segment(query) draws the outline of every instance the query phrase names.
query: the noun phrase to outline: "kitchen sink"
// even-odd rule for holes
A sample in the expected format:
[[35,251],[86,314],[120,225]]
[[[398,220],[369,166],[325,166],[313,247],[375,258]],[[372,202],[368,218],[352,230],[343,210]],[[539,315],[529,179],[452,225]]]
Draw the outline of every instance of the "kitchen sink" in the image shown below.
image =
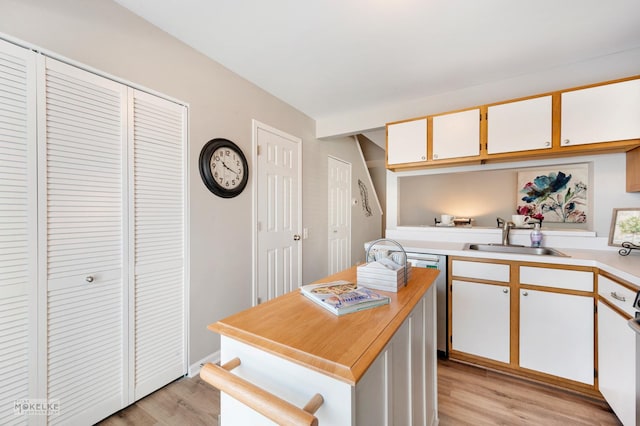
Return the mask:
[[568,257],[566,254],[554,249],[546,247],[531,247],[515,245],[489,244],[473,244],[469,243],[464,246],[464,250],[472,250],[484,252],[507,253],[516,254],[539,255],[544,255]]

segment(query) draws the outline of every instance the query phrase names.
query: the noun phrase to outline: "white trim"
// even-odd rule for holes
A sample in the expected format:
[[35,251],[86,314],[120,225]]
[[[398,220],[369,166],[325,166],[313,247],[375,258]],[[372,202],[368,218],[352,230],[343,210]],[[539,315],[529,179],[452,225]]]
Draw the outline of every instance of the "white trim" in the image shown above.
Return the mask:
[[366,161],[358,138],[354,135],[355,142],[363,164],[365,169],[367,178],[370,186],[372,189],[373,194],[380,213],[382,215],[384,214],[380,203],[379,198],[371,177],[368,166],[370,162]]
[[188,371],[187,377],[192,378],[199,375],[201,369],[204,365],[208,363],[212,363],[216,364],[220,362],[220,358],[221,354],[219,349],[218,351],[214,352],[199,360],[189,366]]
[[88,72],[127,86],[184,106],[188,106],[188,103],[169,96],[128,80],[115,76],[85,64],[74,60],[36,45],[17,38],[5,33],[0,32],[0,39],[6,41],[19,47],[25,48],[32,51],[37,54],[43,55],[72,66]]

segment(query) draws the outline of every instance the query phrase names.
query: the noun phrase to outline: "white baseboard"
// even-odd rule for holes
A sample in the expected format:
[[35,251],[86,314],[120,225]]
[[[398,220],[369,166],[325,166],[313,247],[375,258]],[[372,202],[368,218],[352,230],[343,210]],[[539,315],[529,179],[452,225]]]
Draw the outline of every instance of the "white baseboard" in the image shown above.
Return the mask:
[[217,351],[201,359],[189,367],[188,376],[190,378],[194,377],[199,374],[201,369],[205,364],[210,362],[213,363],[218,363],[220,360],[220,351]]

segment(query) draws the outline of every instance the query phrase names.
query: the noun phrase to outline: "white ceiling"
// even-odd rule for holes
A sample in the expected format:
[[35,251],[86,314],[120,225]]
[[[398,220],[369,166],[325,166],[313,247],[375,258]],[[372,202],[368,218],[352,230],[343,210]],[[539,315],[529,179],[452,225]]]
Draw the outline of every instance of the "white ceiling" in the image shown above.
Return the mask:
[[600,58],[613,57],[622,52],[640,50],[640,0],[394,0],[235,0],[115,0],[120,4],[270,93],[317,120],[342,114],[415,100]]

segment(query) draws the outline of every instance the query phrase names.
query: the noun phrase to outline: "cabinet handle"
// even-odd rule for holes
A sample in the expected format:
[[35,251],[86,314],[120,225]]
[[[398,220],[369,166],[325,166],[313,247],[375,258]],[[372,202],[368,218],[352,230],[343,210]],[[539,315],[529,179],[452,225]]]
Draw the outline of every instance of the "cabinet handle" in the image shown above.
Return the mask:
[[528,292],[526,291],[525,291],[521,294],[524,296],[528,296]]
[[502,292],[506,294],[510,291],[506,288],[501,291],[504,291]]
[[433,158],[436,159],[438,158],[438,154],[433,154]]
[[568,139],[566,139],[562,142],[566,145],[570,144],[570,140]]
[[548,147],[552,144],[548,141],[546,141],[544,145],[547,147]]
[[618,295],[616,291],[610,293],[611,297],[612,297],[617,300],[622,302],[626,302],[626,297]]
[[85,280],[88,283],[92,283],[94,281],[94,277],[90,275],[86,277]]
[[426,157],[424,156],[421,157],[422,160],[426,160]]
[[314,414],[324,402],[322,395],[316,393],[302,409],[244,379],[234,375],[230,371],[241,364],[240,359],[235,358],[221,366],[210,363],[205,364],[201,370],[200,377],[206,382],[235,399],[255,410],[278,424],[318,425],[318,420]]

